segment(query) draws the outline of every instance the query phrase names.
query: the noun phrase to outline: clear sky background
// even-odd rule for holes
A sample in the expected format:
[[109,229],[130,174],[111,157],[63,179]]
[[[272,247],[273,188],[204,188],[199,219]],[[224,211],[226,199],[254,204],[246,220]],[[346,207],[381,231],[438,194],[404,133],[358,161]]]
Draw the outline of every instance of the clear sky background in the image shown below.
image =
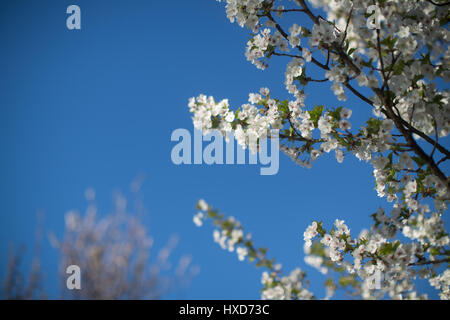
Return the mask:
[[[303,231],[314,220],[323,220],[328,228],[336,218],[345,219],[355,236],[372,222],[368,216],[386,203],[375,192],[371,166],[352,157],[346,157],[343,164],[338,164],[332,154],[317,161],[311,170],[302,169],[281,153],[279,174],[272,176],[259,176],[259,165],[173,165],[169,154],[175,143],[170,141],[171,132],[179,127],[193,131],[187,99],[202,93],[228,99],[234,107],[247,101],[249,92],[257,92],[261,86],[268,86],[276,97],[289,98],[283,84],[286,60],[276,59],[267,71],[262,72],[245,60],[244,51],[249,31],[227,21],[223,4],[212,0],[182,1],[115,0],[37,1],[10,0],[0,2],[0,195],[0,275],[4,274],[9,246],[23,244],[28,248],[27,263],[32,250],[37,222],[36,213],[41,210],[45,213],[45,228],[61,236],[64,228],[64,214],[71,209],[85,210],[84,192],[89,186],[96,190],[100,213],[106,213],[112,209],[112,192],[118,189],[129,195],[129,184],[137,174],[145,173],[147,178],[141,192],[148,212],[142,219],[160,247],[173,234],[178,234],[181,240],[174,257],[190,253],[202,271],[180,297],[190,299],[259,299],[261,270],[248,263],[238,261],[236,255],[222,250],[212,239],[212,226],[197,228],[192,221],[197,200],[202,197],[225,213],[237,217],[260,245],[270,248],[269,252],[288,270],[300,266],[308,272],[312,289],[322,298],[325,294],[322,284],[325,278],[303,262]],[[58,296],[57,253],[45,238],[42,251],[45,286],[53,298]],[[307,105],[322,104],[339,107],[328,85],[312,84],[308,91]],[[82,15],[82,30],[72,32],[66,28],[66,7],[71,4],[80,5]],[[349,100],[344,105],[353,109],[352,123],[355,128],[371,113],[368,107],[349,95]],[[429,285],[423,284],[421,288],[428,291]]]

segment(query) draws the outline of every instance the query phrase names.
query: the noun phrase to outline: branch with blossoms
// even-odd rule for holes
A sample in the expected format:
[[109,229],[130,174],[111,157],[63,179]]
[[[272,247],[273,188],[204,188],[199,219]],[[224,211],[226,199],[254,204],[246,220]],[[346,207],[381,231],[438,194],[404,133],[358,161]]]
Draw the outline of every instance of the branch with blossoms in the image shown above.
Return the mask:
[[[268,88],[263,88],[259,94],[250,94],[249,104],[245,104],[235,111],[228,109],[228,99],[215,104],[214,99],[201,96],[189,102],[190,111],[194,113],[194,125],[205,132],[216,129],[225,134],[232,131],[238,138],[238,143],[245,147],[251,141],[265,138],[269,129],[283,129],[280,136],[283,140],[282,149],[300,165],[310,167],[312,162],[323,154],[335,150],[337,161],[342,162],[345,151],[353,153],[358,159],[373,162],[380,158],[398,162],[394,166],[395,174],[374,167],[378,194],[395,200],[406,186],[395,185],[401,180],[399,175],[417,173],[433,181],[424,193],[428,196],[439,194],[438,200],[448,200],[449,180],[440,167],[449,159],[450,152],[438,142],[439,136],[446,136],[450,123],[448,105],[448,91],[440,91],[426,83],[424,77],[448,79],[449,72],[443,64],[436,64],[436,69],[430,70],[432,48],[441,48],[437,45],[430,48],[428,37],[421,47],[417,44],[409,46],[405,27],[386,23],[386,27],[380,30],[369,30],[361,20],[366,8],[363,3],[356,4],[350,1],[341,1],[342,8],[335,12],[328,12],[329,17],[340,18],[335,22],[314,14],[304,1],[294,1],[301,9],[286,9],[282,6],[275,8],[274,1],[227,1],[227,14],[231,21],[247,27],[256,34],[247,44],[246,57],[260,69],[266,69],[272,56],[286,56],[292,58],[286,67],[285,82],[288,91],[296,98],[291,101],[271,98]],[[335,108],[329,110],[319,105],[305,111],[305,86],[310,82],[323,81],[306,76],[306,66],[309,62],[325,71],[326,80],[333,82],[331,88],[339,100],[346,100],[345,88],[372,106],[376,117],[370,118],[358,133],[350,133],[351,125]],[[299,12],[306,15],[313,23],[313,29],[293,24],[287,33],[273,16],[272,12],[281,17],[284,13]],[[379,5],[386,21],[407,19],[388,5]],[[352,85],[355,80],[361,88],[368,86],[376,95],[368,99]],[[442,23],[442,9],[432,7],[436,20]],[[319,62],[312,54],[326,54],[326,63]],[[439,31],[433,43],[443,41],[444,35]],[[432,144],[432,150],[428,155],[425,151],[424,143]],[[320,139],[312,139],[314,129],[320,130]],[[303,44],[303,39],[309,39],[310,50]],[[429,54],[424,55],[419,51],[426,46]],[[392,185],[391,192],[383,191],[387,184]],[[417,3],[417,9],[428,5]],[[415,136],[422,138],[421,144],[416,141]],[[351,111],[346,108],[344,114],[351,115]],[[441,159],[435,160],[437,154],[441,154]],[[405,74],[411,77],[405,79]]]
[[344,266],[337,264],[331,260],[329,249],[324,246],[321,242],[314,240],[310,245],[305,243],[304,247],[305,257],[304,259],[305,263],[316,269],[323,275],[328,277],[323,284],[326,290],[326,295],[323,299],[330,299],[335,295],[336,291],[340,289],[349,297],[356,297],[361,296],[361,290],[359,290],[359,284],[357,276],[354,274],[349,274]]
[[[314,0],[308,2],[304,0],[281,1],[267,0],[226,0],[226,14],[230,21],[251,30],[252,37],[247,43],[245,58],[261,70],[267,69],[273,57],[289,59],[284,76],[284,83],[292,99],[279,99],[272,96],[268,88],[262,88],[259,93],[250,93],[248,102],[233,110],[226,99],[216,102],[213,97],[202,95],[190,99],[189,106],[195,127],[206,133],[216,129],[224,136],[232,132],[242,147],[257,151],[259,141],[270,135],[272,129],[279,130],[281,149],[297,163],[309,169],[317,158],[333,151],[339,164],[350,154],[372,165],[377,195],[386,199],[393,207],[390,216],[380,211],[374,215],[374,223],[369,234],[382,244],[374,253],[361,255],[360,264],[366,258],[386,265],[384,253],[392,255],[399,254],[406,264],[388,263],[392,274],[403,272],[407,278],[402,291],[391,283],[389,293],[391,297],[415,296],[409,289],[419,266],[426,266],[430,272],[420,271],[441,293],[441,297],[449,298],[448,283],[450,274],[446,271],[439,275],[436,268],[448,262],[448,246],[450,239],[443,226],[442,218],[450,199],[450,179],[444,169],[450,157],[450,152],[443,143],[450,130],[449,90],[440,88],[450,79],[448,40],[449,5],[443,1]],[[321,105],[307,106],[305,88],[310,83],[329,84],[338,101],[346,102],[348,91],[372,110],[373,114],[359,129],[352,128],[350,121],[352,110],[343,106],[327,107]],[[352,247],[347,242],[342,252],[354,254],[373,238],[354,240]],[[320,243],[327,248],[319,258],[341,263],[338,253],[327,243]],[[283,15],[298,15],[301,25],[294,23],[288,26],[282,21]],[[360,291],[363,297],[374,297],[365,289]],[[310,72],[323,73],[323,77],[312,77]],[[393,239],[400,233],[409,240]],[[357,274],[359,269],[352,266],[353,274]],[[358,275],[364,284],[364,276]],[[318,14],[321,9],[325,15]]]
[[250,234],[245,234],[242,227],[241,223],[233,217],[226,217],[211,207],[203,200],[199,200],[197,204],[197,209],[200,210],[194,217],[194,222],[198,227],[202,226],[204,221],[210,219],[213,225],[217,228],[213,233],[214,241],[219,244],[222,249],[237,253],[239,261],[247,260],[255,264],[255,266],[266,269],[262,274],[262,282],[263,286],[262,293],[262,299],[288,299],[314,299],[313,294],[306,288],[305,273],[299,268],[293,270],[289,275],[283,276],[282,265],[275,263],[275,259],[269,259],[267,256],[267,249],[262,247],[255,246]]
[[[358,293],[364,298],[381,298],[387,293],[393,298],[418,298],[413,281],[417,277],[428,279],[436,288],[437,268],[443,264],[450,262],[449,247],[442,244],[441,240],[447,238],[448,234],[444,231],[442,223],[434,216],[427,220],[417,221],[417,224],[428,224],[429,230],[440,231],[436,233],[423,234],[414,241],[407,243],[403,243],[399,240],[388,240],[394,238],[396,231],[395,221],[386,215],[381,208],[373,216],[375,223],[370,232],[366,231],[362,233],[356,238],[352,238],[349,229],[343,220],[336,220],[332,229],[328,233],[323,227],[321,222],[313,222],[304,233],[305,247],[311,247],[313,238],[319,237],[322,245],[329,251],[325,254],[334,262],[345,268],[349,275],[358,275],[359,286],[355,285]],[[437,288],[442,288],[441,294],[442,298],[448,298],[450,280],[446,271],[447,276]],[[374,290],[374,277],[377,272],[380,276],[378,290]],[[439,260],[438,256],[446,257]],[[344,258],[351,256],[352,260]],[[356,281],[356,276],[351,279]],[[421,296],[426,299],[426,294]],[[441,243],[437,245],[432,243]]]
[[[328,279],[324,282],[327,292],[325,299],[331,298],[337,289],[343,289],[347,294],[365,299],[383,298],[387,293],[391,298],[424,299],[427,295],[418,295],[412,280],[417,277],[429,279],[431,284],[441,291],[442,297],[449,297],[450,274],[447,269],[441,276],[436,271],[439,266],[450,262],[449,247],[432,245],[430,240],[437,242],[448,236],[441,225],[430,228],[430,230],[442,230],[436,235],[431,233],[422,237],[419,242],[402,243],[398,240],[392,241],[387,240],[395,235],[395,227],[390,225],[391,221],[380,208],[373,216],[376,223],[370,232],[365,230],[356,238],[352,238],[350,230],[343,220],[336,219],[333,228],[328,232],[321,222],[314,221],[304,232],[306,263],[317,269],[323,274],[329,274]],[[250,234],[245,234],[241,223],[233,217],[226,217],[208,205],[204,200],[200,200],[197,205],[198,212],[194,217],[194,223],[200,228],[206,220],[211,220],[216,228],[213,233],[214,240],[222,249],[236,253],[240,261],[247,260],[267,270],[262,273],[262,299],[314,299],[315,297],[307,288],[306,273],[299,268],[294,269],[288,276],[283,276],[281,264],[276,264],[274,259],[267,258],[267,249],[255,246]],[[440,222],[432,218],[421,223],[429,225]],[[378,272],[380,279],[375,278]],[[437,258],[443,255],[447,258]]]

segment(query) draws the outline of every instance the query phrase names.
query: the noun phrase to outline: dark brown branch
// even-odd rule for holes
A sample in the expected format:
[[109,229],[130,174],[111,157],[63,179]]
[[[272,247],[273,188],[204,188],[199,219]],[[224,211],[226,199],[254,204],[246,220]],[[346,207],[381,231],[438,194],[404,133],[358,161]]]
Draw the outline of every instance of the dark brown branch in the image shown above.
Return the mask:
[[[435,174],[448,185],[447,178],[438,167],[432,158],[429,157],[415,141],[412,136],[412,133],[416,134],[435,147],[443,154],[450,157],[450,152],[445,148],[427,135],[409,124],[392,110],[396,106],[390,106],[390,110],[382,110],[383,113],[393,120],[399,130],[418,156],[424,156],[424,160],[428,163]],[[361,70],[354,64],[352,59],[347,55],[339,45],[336,42],[332,47],[341,58],[356,74],[360,74]],[[350,91],[362,100],[372,106],[373,106],[373,102],[350,85],[348,77],[347,81],[343,83]],[[315,16],[307,6],[305,0],[299,0],[299,2],[302,6],[304,11],[311,19],[315,24],[319,24],[319,18]],[[289,38],[287,34],[275,20],[269,12],[266,16],[275,24],[276,28],[285,39]],[[330,70],[327,64],[322,64],[314,58],[310,61],[324,70]],[[383,101],[387,100],[385,98],[384,92],[377,88],[371,88],[380,98]],[[385,70],[383,65],[382,70],[385,84],[387,85]],[[298,50],[302,51],[304,49],[300,46],[296,46]],[[329,50],[331,48],[325,48]]]
[[450,262],[450,258],[445,258],[443,259],[431,261],[421,261],[414,263],[409,264],[409,266],[427,265],[430,264],[438,264],[448,262],[446,263]]
[[278,12],[276,13],[282,12],[280,13],[291,12],[304,12],[304,10],[302,9],[273,9],[270,11],[274,12]]
[[273,52],[272,55],[277,56],[283,56],[295,58],[303,59],[303,57],[296,55],[281,53]]
[[440,3],[435,3],[435,2],[431,0],[427,0],[428,2],[436,6],[443,6],[450,5],[450,2]]

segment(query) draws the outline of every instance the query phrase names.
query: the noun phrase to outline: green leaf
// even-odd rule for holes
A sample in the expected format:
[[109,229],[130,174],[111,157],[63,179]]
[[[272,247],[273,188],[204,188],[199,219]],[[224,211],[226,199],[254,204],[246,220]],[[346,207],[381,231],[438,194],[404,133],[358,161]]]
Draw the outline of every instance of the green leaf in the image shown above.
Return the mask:
[[324,106],[322,105],[317,105],[319,106],[315,106],[314,109],[313,109],[307,112],[310,114],[310,119],[314,124],[317,128],[317,124],[319,119],[323,112],[324,108]]
[[340,114],[342,109],[344,108],[342,106],[334,109],[328,110],[330,115],[332,116],[334,120],[339,121],[341,120],[341,118]]

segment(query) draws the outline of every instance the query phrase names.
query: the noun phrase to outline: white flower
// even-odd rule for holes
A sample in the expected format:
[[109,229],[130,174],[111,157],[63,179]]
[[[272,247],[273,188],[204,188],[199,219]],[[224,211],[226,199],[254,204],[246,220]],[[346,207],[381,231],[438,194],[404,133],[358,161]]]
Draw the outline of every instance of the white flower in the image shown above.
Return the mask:
[[340,117],[344,119],[348,119],[350,118],[352,114],[352,110],[346,108],[342,108],[340,112]]
[[303,48],[302,51],[302,55],[306,62],[310,62],[312,59],[312,55],[308,48]]
[[266,96],[268,96],[270,94],[270,90],[268,88],[264,87],[265,88],[261,88],[260,91],[261,95]]
[[410,34],[409,27],[405,26],[407,27],[401,26],[398,32],[397,31],[397,36],[399,36],[401,38],[405,38],[409,36]]
[[345,130],[349,130],[351,129],[351,125],[349,121],[345,120],[341,120],[339,123],[339,125],[340,129]]
[[344,224],[344,220],[342,220],[336,219],[334,224],[337,229],[335,233],[335,234],[339,236],[344,234],[349,235],[350,233],[349,229],[345,223]]
[[314,221],[310,227],[309,225],[304,233],[304,241],[307,243],[304,245],[308,246],[311,246],[312,242],[311,239],[315,237],[318,234],[317,229],[317,222]]
[[335,149],[335,153],[336,159],[338,162],[338,163],[342,163],[344,159],[344,155],[342,150],[340,149]]
[[299,35],[301,31],[301,27],[296,24],[293,24],[289,29],[289,33],[293,36],[297,36]]
[[306,262],[309,266],[310,265],[318,270],[323,274],[327,274],[328,270],[326,267],[322,266],[323,262],[323,258],[319,256],[308,255],[304,257],[305,264]]
[[198,202],[198,204],[197,204],[200,209],[200,210],[205,211],[207,211],[209,207],[205,200],[204,199],[200,199]]
[[233,112],[228,112],[225,117],[225,121],[229,122],[233,122],[233,121],[235,118],[235,116]]
[[248,254],[248,249],[244,247],[238,247],[236,250],[238,257],[239,260],[242,261],[243,261]]
[[278,286],[271,288],[264,289],[262,293],[262,300],[283,300],[286,298],[284,289],[280,286],[278,284]]
[[296,36],[292,36],[292,35],[288,37],[289,42],[291,46],[292,47],[296,47],[300,45],[300,38]]
[[193,220],[194,224],[199,227],[201,227],[203,225],[203,221],[204,215],[202,212],[200,212],[195,215],[194,214]]
[[320,242],[326,246],[330,246],[333,239],[333,237],[331,235],[327,234],[325,234],[321,240]]
[[262,99],[261,95],[253,93],[250,93],[249,96],[249,102],[253,104],[257,104]]

